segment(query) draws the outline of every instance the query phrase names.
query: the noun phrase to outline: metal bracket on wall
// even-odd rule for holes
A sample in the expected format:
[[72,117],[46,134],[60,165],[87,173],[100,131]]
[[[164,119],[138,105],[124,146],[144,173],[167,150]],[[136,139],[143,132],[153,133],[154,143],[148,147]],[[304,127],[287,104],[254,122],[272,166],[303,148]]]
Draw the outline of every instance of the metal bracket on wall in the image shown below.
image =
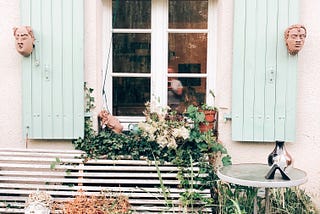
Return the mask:
[[230,113],[228,114],[224,114],[223,116],[224,122],[231,121],[232,119],[232,114]]

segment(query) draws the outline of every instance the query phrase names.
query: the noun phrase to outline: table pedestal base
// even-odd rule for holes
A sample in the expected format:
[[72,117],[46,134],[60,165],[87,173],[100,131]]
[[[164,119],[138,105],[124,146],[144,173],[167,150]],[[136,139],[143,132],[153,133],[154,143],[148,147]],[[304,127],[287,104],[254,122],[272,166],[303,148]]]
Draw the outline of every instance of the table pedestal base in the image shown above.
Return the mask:
[[[270,201],[269,196],[270,198],[269,194],[270,188],[264,188],[265,192],[264,195],[265,193],[265,214],[270,214]],[[258,214],[259,212],[258,203],[257,205],[257,200],[258,194],[257,194],[254,199],[254,207],[253,214]]]

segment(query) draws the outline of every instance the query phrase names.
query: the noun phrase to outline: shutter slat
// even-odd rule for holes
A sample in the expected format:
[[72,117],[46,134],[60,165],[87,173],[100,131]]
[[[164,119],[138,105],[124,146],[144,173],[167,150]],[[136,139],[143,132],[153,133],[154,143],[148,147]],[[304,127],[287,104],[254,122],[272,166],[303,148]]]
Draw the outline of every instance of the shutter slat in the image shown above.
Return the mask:
[[246,30],[245,53],[245,68],[244,66],[245,71],[244,84],[243,82],[244,88],[244,107],[243,116],[244,120],[243,125],[243,140],[248,140],[252,139],[254,129],[253,125],[254,101],[254,81],[256,66],[255,55],[256,57],[256,40],[257,42],[256,33],[256,0],[247,0],[246,9]]
[[52,72],[53,74],[52,65],[52,33],[53,35],[52,28],[52,23],[51,4],[51,0],[42,0],[41,17],[47,17],[42,19],[41,23],[42,25],[42,47],[43,51],[42,60],[42,90],[43,94],[42,103],[42,137],[47,139],[52,137],[52,132],[53,126],[52,119]]
[[69,137],[73,135],[73,105],[70,105],[70,101],[73,100],[73,84],[72,80],[73,74],[73,52],[72,54],[73,46],[73,35],[72,28],[73,30],[72,21],[73,21],[72,16],[73,11],[72,10],[72,0],[63,1],[62,11],[63,11],[62,18],[63,16],[63,25],[62,23],[63,38],[62,44],[63,50],[63,113],[64,135],[65,137]]
[[52,29],[55,29],[55,33],[53,34],[52,41],[53,46],[52,63],[52,68],[55,72],[52,73],[53,89],[52,93],[53,103],[53,134],[54,138],[63,139],[63,104],[62,100],[63,92],[63,87],[62,82],[63,78],[62,73],[62,62],[63,58],[62,51],[62,29],[61,27],[63,22],[62,18],[62,0],[53,0],[52,3],[52,16],[55,17],[52,21]]
[[268,14],[267,21],[268,25],[266,27],[267,31],[266,50],[266,68],[265,99],[265,107],[264,136],[263,141],[274,141],[274,107],[275,103],[276,75],[277,68],[276,55],[275,51],[277,47],[277,25],[278,9],[277,0],[267,0],[268,10],[267,16]]
[[[285,114],[286,106],[286,94],[287,96],[286,90],[288,67],[288,55],[285,44],[283,34],[285,30],[289,25],[288,16],[288,0],[283,0],[278,2],[279,6],[278,23],[278,30],[282,35],[278,35],[277,56],[277,64],[276,87],[276,94],[275,117],[275,140],[285,140],[285,126],[286,112]],[[287,95],[290,96],[290,94]]]
[[[23,104],[22,112],[23,116],[24,124],[23,128],[24,136],[30,131],[30,127],[32,123],[31,111],[32,113],[31,106],[32,104],[30,99],[32,92],[31,94],[32,88],[31,82],[32,72],[32,63],[31,59],[33,56],[32,54],[31,56],[22,58],[22,68],[23,66],[22,79],[23,79],[22,84],[23,93],[22,100],[22,106]],[[25,17],[21,20],[21,25],[29,25],[31,21],[30,20],[30,0],[24,0],[25,4],[20,4],[21,12],[21,17]]]
[[[233,70],[233,83],[238,81],[242,83],[244,80],[244,57],[245,51],[244,53],[245,47],[245,27],[246,19],[245,15],[246,11],[246,6],[245,1],[234,1],[234,36],[233,41],[234,49],[233,53],[234,57],[233,64],[233,68],[240,68]],[[233,84],[232,91],[232,136],[233,140],[242,140],[243,116],[243,96],[244,98],[243,89],[243,84]]]
[[[32,86],[31,97],[30,97],[32,105],[31,108],[31,113],[32,123],[30,126],[30,132],[29,137],[42,138],[42,108],[41,110],[42,104],[42,86],[41,88],[42,82],[42,68],[43,64],[42,57],[42,48],[43,40],[42,42],[41,9],[41,0],[31,0],[31,22],[30,24],[33,29],[33,31],[35,38],[35,47],[32,54],[33,59],[32,60],[32,70],[31,75],[32,77],[31,82]],[[36,64],[35,61],[37,61],[41,64]]]
[[258,24],[257,25],[257,40],[255,49],[256,53],[256,67],[254,79],[254,110],[253,127],[254,133],[253,137],[255,141],[256,140],[263,139],[264,131],[264,110],[265,102],[264,98],[265,88],[265,83],[266,61],[266,57],[265,53],[266,47],[266,43],[260,41],[266,41],[267,35],[265,26],[267,25],[267,1],[257,1],[257,15],[256,19]]

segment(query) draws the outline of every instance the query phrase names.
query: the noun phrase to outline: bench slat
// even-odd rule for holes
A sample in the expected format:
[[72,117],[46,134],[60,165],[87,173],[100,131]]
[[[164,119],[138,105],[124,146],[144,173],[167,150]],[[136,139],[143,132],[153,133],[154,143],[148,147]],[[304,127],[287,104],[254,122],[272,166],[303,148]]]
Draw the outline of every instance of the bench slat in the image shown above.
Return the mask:
[[[110,171],[114,170],[115,171],[148,171],[146,172],[152,171],[156,172],[157,171],[157,167],[153,166],[137,166],[135,167],[131,166],[103,165],[105,166],[99,165],[101,166],[93,165],[64,165],[60,164],[60,165],[56,164],[53,170],[63,169],[66,170],[93,170]],[[46,164],[36,164],[37,168],[35,168],[35,164],[31,163],[8,163],[0,162],[0,168],[21,168],[42,169],[46,169],[50,170],[50,163]],[[166,172],[171,172],[178,171],[177,167],[163,166],[159,166],[158,170]],[[193,171],[198,171],[198,169],[194,167]]]
[[[81,177],[79,176],[91,177],[118,178],[116,177],[124,178],[122,177],[131,178],[158,178],[158,174],[154,172],[155,173],[138,173],[110,172],[100,172],[96,173],[92,172],[68,172],[68,173],[64,171],[54,171],[54,170],[46,172],[42,171],[12,171],[0,170],[0,176],[29,176],[48,177],[46,176],[53,177],[62,177],[60,176],[69,177]],[[176,179],[177,175],[176,173],[162,173],[161,176],[163,178],[167,178]]]

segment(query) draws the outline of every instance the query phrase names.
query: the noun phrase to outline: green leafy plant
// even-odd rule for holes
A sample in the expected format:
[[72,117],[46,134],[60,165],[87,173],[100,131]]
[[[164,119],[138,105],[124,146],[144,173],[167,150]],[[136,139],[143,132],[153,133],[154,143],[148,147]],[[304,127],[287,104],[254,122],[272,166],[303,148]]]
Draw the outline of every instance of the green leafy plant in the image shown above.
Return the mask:
[[[218,199],[219,203],[218,205],[221,214],[238,213],[254,213],[254,203],[256,203],[260,214],[265,212],[265,198],[257,196],[258,188],[251,187],[247,187],[236,185],[224,183],[218,181]],[[270,206],[270,213],[277,214],[289,214],[294,213],[309,214],[313,214],[317,213],[316,209],[309,196],[303,190],[298,187],[294,187],[290,188],[280,188],[271,189],[269,194]]]
[[[121,134],[117,134],[108,129],[98,132],[93,129],[92,117],[85,117],[85,133],[84,138],[80,138],[74,141],[75,148],[86,152],[86,158],[130,159],[140,159],[142,158],[154,161],[156,163],[171,162],[179,167],[178,179],[181,187],[186,190],[180,195],[180,199],[185,209],[190,213],[206,213],[209,207],[210,213],[228,214],[231,213],[253,213],[253,205],[257,192],[256,188],[245,187],[222,183],[217,176],[216,171],[219,165],[231,165],[231,158],[228,154],[226,148],[218,141],[212,131],[204,132],[199,132],[199,123],[204,122],[204,114],[198,111],[200,108],[190,104],[185,115],[179,115],[174,112],[166,111],[161,117],[152,111],[147,111],[146,113],[150,120],[144,122],[152,126],[162,123],[158,133],[177,127],[184,127],[188,129],[188,138],[176,137],[172,133],[168,135],[167,142],[171,138],[175,140],[175,146],[169,146],[169,143],[159,143],[159,138],[160,134],[155,134],[151,139],[148,131],[140,128],[134,131],[126,131]],[[316,213],[311,201],[305,192],[299,189],[288,189],[283,193],[273,192],[270,196],[272,212],[276,213]],[[157,172],[161,186],[160,187],[166,199],[168,211],[172,207],[172,203],[169,198],[170,192],[163,183],[161,173],[159,167]],[[93,89],[86,89],[87,104],[86,111],[90,112],[94,106],[92,95]],[[206,189],[211,189],[211,198],[202,197],[198,190],[203,190]],[[262,201],[258,196],[257,203],[260,211],[264,209]],[[199,167],[198,171],[194,171],[194,167]],[[285,202],[285,208],[282,207]]]
[[[205,103],[203,103],[199,106],[199,110],[209,110],[214,111],[212,110],[217,111],[218,111],[218,108],[215,106],[209,105]],[[209,94],[214,98],[212,99],[215,99],[215,95],[213,91],[214,90],[209,90]]]
[[59,165],[61,162],[60,158],[56,157],[55,160],[56,161],[51,162],[50,165],[50,169],[53,170],[56,168],[56,165]]
[[86,100],[85,111],[86,113],[90,113],[93,108],[95,108],[94,101],[95,103],[95,100],[93,96],[92,95],[93,91],[94,91],[93,89],[88,87],[86,81],[84,84],[85,100]]
[[169,199],[170,193],[169,189],[166,187],[163,181],[160,169],[159,164],[154,155],[154,162],[156,167],[158,178],[159,178],[160,186],[161,191],[164,197],[167,209],[167,211],[171,209],[173,206],[172,200]]
[[[143,158],[154,161],[158,163],[170,162],[179,167],[179,178],[181,186],[187,190],[181,194],[181,201],[188,210],[194,210],[194,201],[198,203],[202,206],[198,206],[195,212],[201,211],[202,207],[209,207],[213,204],[213,200],[201,196],[197,190],[211,189],[215,189],[215,183],[213,177],[216,179],[214,168],[209,164],[208,160],[209,154],[214,152],[226,155],[227,152],[223,145],[217,142],[212,132],[200,133],[197,123],[204,119],[203,114],[199,113],[196,107],[190,106],[190,111],[185,115],[178,114],[166,108],[158,107],[154,109],[150,103],[147,104],[145,113],[146,121],[140,123],[137,130],[133,131],[126,131],[120,134],[116,134],[108,129],[98,132],[93,129],[92,121],[92,117],[86,117],[85,122],[85,133],[84,138],[80,138],[74,141],[75,148],[86,152],[86,158],[130,159],[139,159]],[[90,112],[94,106],[92,96],[93,89],[85,88],[87,103],[86,111]],[[161,188],[166,199],[168,208],[172,206],[168,197],[170,193],[163,184]],[[192,167],[195,163],[199,169],[196,174]],[[158,171],[159,179],[161,183],[161,173]],[[226,160],[224,163],[229,164]]]
[[192,122],[195,127],[195,130],[197,130],[198,126],[198,124],[205,121],[205,115],[201,112],[199,112],[199,108],[197,106],[191,105],[189,107],[188,105],[187,112],[187,117],[191,119]]
[[[224,214],[233,213],[254,213],[254,201],[257,195],[257,188],[251,187],[247,187],[236,185],[223,183],[219,181],[218,184],[218,194],[219,208],[220,212]],[[261,201],[256,202],[260,204],[261,204]]]
[[306,193],[305,191],[300,188],[296,187],[291,187],[293,188],[272,189],[270,193],[270,212],[276,214],[289,213],[313,214],[317,213],[317,211],[311,199]]
[[213,110],[217,111],[217,108],[214,106],[213,106],[206,104],[202,104],[199,109],[202,110]]

